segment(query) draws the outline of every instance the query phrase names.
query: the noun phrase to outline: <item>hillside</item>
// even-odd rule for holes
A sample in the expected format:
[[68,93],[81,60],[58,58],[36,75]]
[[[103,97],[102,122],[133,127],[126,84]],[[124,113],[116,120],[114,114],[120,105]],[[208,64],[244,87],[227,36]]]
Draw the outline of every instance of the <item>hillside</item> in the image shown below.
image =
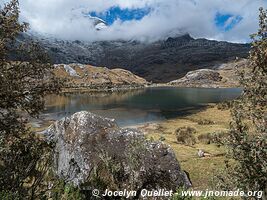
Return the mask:
[[94,89],[118,89],[129,88],[142,87],[149,83],[144,79],[137,76],[126,70],[120,69],[113,69],[111,70],[107,68],[99,67],[95,67],[90,65],[74,64],[64,65],[66,64],[60,64],[55,66],[54,72],[57,77],[66,79],[66,83],[68,88],[76,88],[83,89],[81,88]]
[[243,58],[247,57],[250,49],[250,44],[239,44],[224,42],[213,41],[205,39],[194,39],[188,34],[185,35],[173,38],[169,38],[151,43],[136,41],[100,41],[96,42],[74,41],[59,40],[49,36],[46,37],[38,35],[22,35],[19,39],[20,42],[24,42],[32,39],[39,42],[41,46],[47,50],[53,61],[57,64],[64,63],[68,64],[75,63],[89,64],[95,66],[103,66],[111,69],[116,68],[122,68],[130,71],[139,76],[156,83],[166,83],[175,80],[184,76],[187,72],[204,68],[210,68],[217,64],[224,63],[233,60],[237,57]]
[[241,70],[246,68],[248,65],[248,60],[244,59],[240,59],[242,60],[239,60],[228,62],[224,64],[218,65],[213,67],[213,69],[202,69],[188,72],[185,76],[177,80],[169,82],[168,85],[183,87],[201,87],[212,88],[221,87],[219,88],[226,87],[238,87],[240,86],[238,80],[237,70]]

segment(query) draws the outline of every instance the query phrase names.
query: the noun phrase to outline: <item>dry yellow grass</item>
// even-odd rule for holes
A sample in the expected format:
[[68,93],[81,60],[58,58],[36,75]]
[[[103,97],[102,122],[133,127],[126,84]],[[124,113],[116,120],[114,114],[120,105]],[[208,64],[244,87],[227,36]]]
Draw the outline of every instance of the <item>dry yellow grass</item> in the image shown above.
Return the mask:
[[[159,140],[163,137],[165,138],[164,143],[169,144],[175,152],[176,156],[180,163],[183,170],[187,171],[190,175],[190,178],[193,184],[193,189],[198,189],[205,190],[211,188],[212,184],[212,180],[216,171],[223,168],[225,159],[224,155],[225,153],[225,149],[214,144],[205,144],[198,141],[196,145],[191,146],[181,145],[176,142],[175,130],[180,127],[187,126],[195,128],[198,131],[195,135],[197,139],[198,135],[227,130],[229,125],[230,117],[230,112],[226,111],[218,110],[216,106],[211,106],[206,109],[195,114],[189,115],[182,118],[178,118],[173,120],[168,120],[164,122],[156,124],[152,124],[140,127],[138,128],[142,130],[146,133],[147,138],[152,138],[155,140]],[[202,149],[212,155],[210,157],[200,158],[197,155],[198,149]],[[214,124],[210,125],[198,125],[198,120],[207,120],[214,121]]]
[[[57,65],[54,71],[55,75],[60,78],[66,79],[67,88],[75,88],[79,89],[79,92],[81,88],[93,89],[104,88],[105,85],[115,86],[130,85],[138,85],[143,86],[148,84],[146,80],[134,74],[129,71],[122,69],[110,69],[103,67],[95,67],[90,65],[70,64],[68,65]],[[71,69],[74,74],[68,73],[65,69]]]

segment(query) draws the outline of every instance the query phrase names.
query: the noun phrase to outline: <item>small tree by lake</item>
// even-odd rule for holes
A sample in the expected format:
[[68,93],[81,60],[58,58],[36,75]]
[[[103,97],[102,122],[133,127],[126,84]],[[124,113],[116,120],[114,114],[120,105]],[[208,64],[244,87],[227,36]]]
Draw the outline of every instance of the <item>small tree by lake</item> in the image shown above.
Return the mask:
[[50,164],[49,153],[50,147],[45,142],[38,138],[32,132],[27,124],[29,117],[37,117],[39,113],[44,107],[44,102],[43,97],[48,94],[59,92],[61,84],[54,76],[51,71],[52,67],[47,56],[39,46],[33,42],[25,43],[19,43],[16,39],[28,30],[29,24],[19,22],[19,5],[18,0],[12,0],[0,9],[0,199],[14,199],[18,198],[29,199],[27,198],[35,199],[38,192],[41,193],[40,189],[48,167]]
[[252,47],[249,58],[250,62],[249,68],[240,72],[240,82],[243,88],[243,93],[240,98],[234,101],[231,107],[231,111],[233,119],[230,125],[230,133],[228,138],[224,142],[229,151],[229,159],[226,163],[226,169],[227,175],[219,177],[221,181],[220,186],[225,189],[241,189],[245,191],[265,191],[265,196],[267,191],[267,121],[266,123],[267,115],[267,11],[261,8],[259,18],[259,29],[257,33],[252,35]]

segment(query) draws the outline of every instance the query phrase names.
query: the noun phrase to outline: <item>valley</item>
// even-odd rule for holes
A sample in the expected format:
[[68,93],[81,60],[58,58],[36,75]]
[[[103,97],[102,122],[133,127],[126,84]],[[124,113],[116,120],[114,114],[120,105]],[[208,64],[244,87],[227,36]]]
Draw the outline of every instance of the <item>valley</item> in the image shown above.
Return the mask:
[[267,4],[261,0],[253,1],[218,1],[154,0],[70,1],[0,0],[0,199],[51,200],[124,199],[135,200],[252,199],[265,199],[267,195],[267,147],[266,132],[267,54]]

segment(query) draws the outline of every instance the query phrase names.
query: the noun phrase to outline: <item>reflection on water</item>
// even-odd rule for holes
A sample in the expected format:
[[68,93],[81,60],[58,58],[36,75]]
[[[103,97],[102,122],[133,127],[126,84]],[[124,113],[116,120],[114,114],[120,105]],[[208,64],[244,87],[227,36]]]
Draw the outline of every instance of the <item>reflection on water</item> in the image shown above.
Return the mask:
[[233,99],[239,96],[242,90],[237,88],[227,89],[211,89],[189,88],[147,88],[147,89],[124,91],[112,93],[80,93],[48,96],[46,99],[46,109],[43,115],[46,119],[56,120],[65,116],[67,116],[79,111],[86,110],[107,117],[116,119],[119,125],[124,126],[135,125],[135,124],[167,119],[176,117],[186,112],[196,110],[208,103],[216,103]]

